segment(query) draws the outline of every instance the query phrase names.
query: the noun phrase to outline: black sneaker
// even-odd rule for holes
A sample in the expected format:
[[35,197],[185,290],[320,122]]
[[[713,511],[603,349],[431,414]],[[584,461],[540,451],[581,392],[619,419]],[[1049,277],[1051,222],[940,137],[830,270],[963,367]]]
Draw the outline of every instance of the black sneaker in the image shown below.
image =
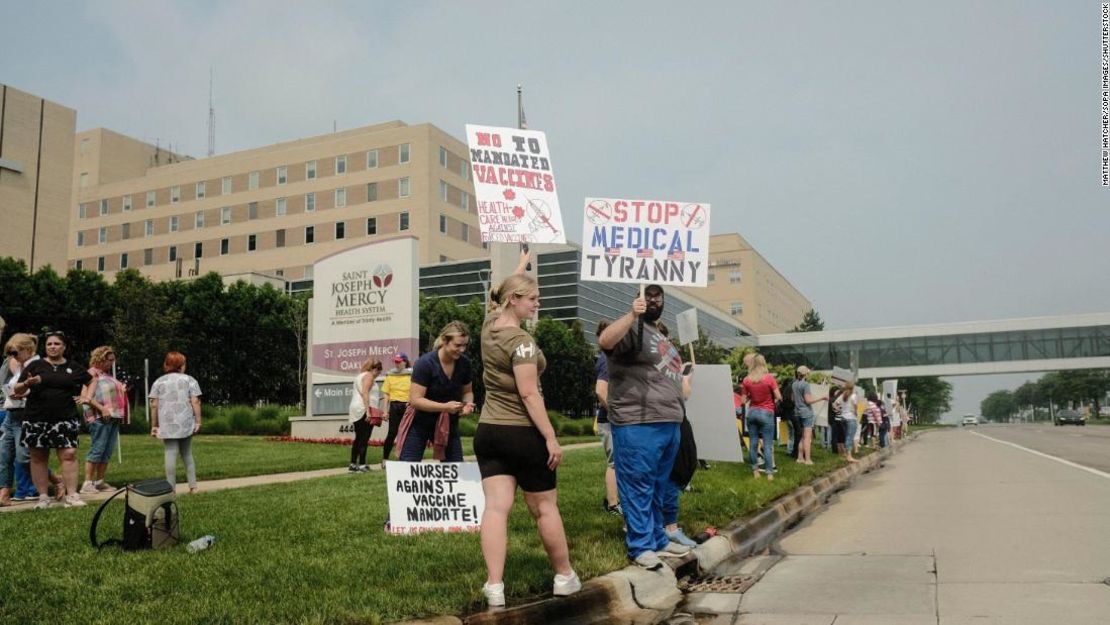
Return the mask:
[[611,506],[607,504],[605,505],[605,509],[608,514],[615,516],[623,517],[623,508],[619,502]]
[[348,473],[356,473],[360,472],[359,469],[358,465],[351,463],[348,467]]

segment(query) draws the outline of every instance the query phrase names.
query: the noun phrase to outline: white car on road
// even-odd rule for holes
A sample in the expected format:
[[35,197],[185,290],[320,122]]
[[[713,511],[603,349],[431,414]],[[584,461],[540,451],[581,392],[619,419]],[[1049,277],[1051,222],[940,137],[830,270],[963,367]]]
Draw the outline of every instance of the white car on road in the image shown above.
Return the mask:
[[961,425],[964,426],[971,426],[979,424],[978,418],[973,415],[965,415],[962,420]]

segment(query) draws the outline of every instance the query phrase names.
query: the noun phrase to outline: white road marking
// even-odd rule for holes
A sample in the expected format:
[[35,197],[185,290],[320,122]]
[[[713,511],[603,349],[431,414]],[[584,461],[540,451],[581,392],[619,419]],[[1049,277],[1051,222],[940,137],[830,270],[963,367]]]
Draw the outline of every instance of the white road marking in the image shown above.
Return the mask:
[[1002,440],[985,435],[978,432],[970,432],[973,434],[994,442],[1010,446],[1023,451],[1073,467],[1110,480],[1110,474],[1102,471],[1081,465],[1061,458],[1040,452],[1011,442]]

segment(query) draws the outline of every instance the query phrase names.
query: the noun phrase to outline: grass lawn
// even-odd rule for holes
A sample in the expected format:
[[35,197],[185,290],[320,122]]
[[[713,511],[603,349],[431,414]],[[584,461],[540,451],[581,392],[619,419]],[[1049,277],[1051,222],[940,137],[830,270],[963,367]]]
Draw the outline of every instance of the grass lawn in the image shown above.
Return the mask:
[[[268,441],[262,436],[199,435],[194,438],[192,449],[197,468],[197,476],[200,481],[245,476],[346,467],[350,457],[350,446],[309,443],[287,443]],[[143,479],[163,477],[163,443],[158,439],[142,435],[122,435],[123,462],[119,463],[119,453],[113,455],[105,480],[116,486]],[[79,482],[83,480],[84,459],[88,451],[89,438],[81,435],[78,453],[79,467]],[[368,448],[367,461],[370,465],[381,462],[382,448],[373,446]],[[597,441],[596,436],[559,438],[562,444]],[[464,454],[473,454],[472,438],[463,437],[462,441]],[[177,483],[185,483],[184,465],[178,461]],[[52,464],[57,470],[57,460],[52,456]]]
[[[183,549],[126,553],[110,548],[97,553],[86,542],[94,507],[0,515],[0,561],[7,563],[0,575],[0,622],[148,623],[381,623],[428,615],[470,613],[484,608],[480,591],[485,575],[477,534],[428,534],[406,537],[385,535],[381,528],[388,509],[382,471],[179,497],[184,542],[211,532],[219,539],[209,550],[190,555]],[[560,503],[571,548],[572,563],[584,580],[626,566],[620,520],[602,512],[604,455],[600,447],[569,451],[560,470]],[[822,449],[814,449],[815,467],[801,466],[780,454],[778,480],[754,481],[746,465],[714,462],[710,471],[698,470],[693,491],[682,495],[680,519],[691,536],[709,525],[722,526],[821,474],[842,466],[843,462]],[[346,448],[269,442],[231,437],[202,438],[196,446],[199,471],[209,477],[264,473],[258,467],[285,470],[343,466]],[[506,587],[510,605],[550,594],[553,577],[531,519],[519,497],[511,519]],[[126,469],[113,467],[116,477],[156,475],[162,458],[159,445],[125,441]],[[119,534],[123,505],[116,502],[101,521],[101,538]]]

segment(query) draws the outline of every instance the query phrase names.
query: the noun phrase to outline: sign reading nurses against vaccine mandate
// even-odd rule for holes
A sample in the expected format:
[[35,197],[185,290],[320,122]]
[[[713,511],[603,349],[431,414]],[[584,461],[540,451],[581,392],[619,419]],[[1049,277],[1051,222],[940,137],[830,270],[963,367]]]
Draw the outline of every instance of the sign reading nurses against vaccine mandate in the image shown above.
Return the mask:
[[355,375],[367,359],[375,358],[386,364],[397,353],[417,354],[418,350],[418,290],[417,240],[411,236],[355,247],[321,259],[313,266],[314,290],[312,302],[312,366],[319,372],[334,372]]
[[427,463],[386,461],[386,478],[390,517],[389,532],[395,534],[412,534],[432,531],[447,532],[474,532],[480,529],[481,516],[484,509],[484,497],[478,465],[474,462],[448,463]]
[[523,243],[565,243],[566,239],[558,201],[556,185],[545,133],[540,131],[472,125],[468,124],[466,128],[482,242]]
[[688,202],[604,198],[586,198],[583,225],[583,253],[581,279],[612,282],[707,287],[710,220],[710,204]]

